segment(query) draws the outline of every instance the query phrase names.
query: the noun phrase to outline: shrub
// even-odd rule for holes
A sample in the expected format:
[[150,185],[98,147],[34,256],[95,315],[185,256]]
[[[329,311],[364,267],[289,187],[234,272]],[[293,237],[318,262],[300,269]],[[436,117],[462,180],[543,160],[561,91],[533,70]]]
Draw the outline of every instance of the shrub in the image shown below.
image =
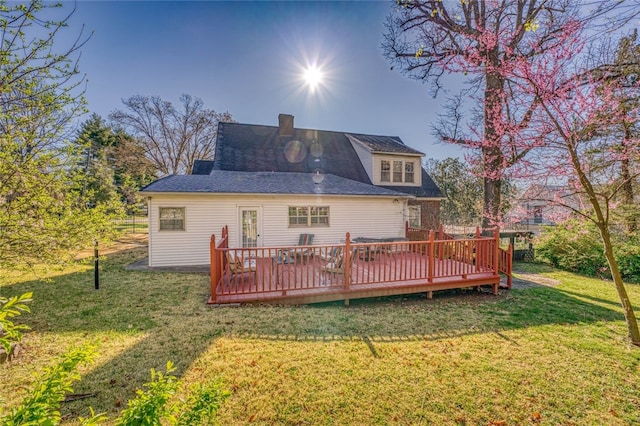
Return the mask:
[[222,402],[228,397],[229,392],[223,390],[220,382],[211,382],[206,385],[200,385],[193,389],[187,400],[180,403],[170,403],[178,388],[178,383],[175,377],[171,373],[176,369],[169,360],[164,374],[151,369],[151,381],[144,385],[145,390],[138,390],[136,398],[130,401],[127,408],[121,414],[115,424],[121,426],[158,426],[166,423],[178,426],[185,426],[207,424],[213,419]]
[[32,300],[32,293],[28,292],[16,297],[6,298],[0,296],[0,344],[8,355],[11,351],[11,342],[19,343],[22,338],[22,331],[30,329],[27,325],[16,324],[10,319],[22,314],[30,312],[29,307],[25,304]]
[[206,424],[213,419],[220,406],[230,394],[230,392],[222,388],[222,383],[213,381],[205,385],[200,384],[194,389],[188,399],[184,402],[179,410],[180,414],[177,419],[176,425],[180,426],[184,426]]
[[[536,241],[536,256],[556,267],[590,276],[611,277],[609,266],[604,255],[604,251],[599,232],[592,222],[572,219],[553,227],[546,227],[544,231]],[[623,278],[627,281],[640,282],[640,241],[636,238],[628,238],[622,233],[612,232],[615,256]]]
[[175,393],[178,387],[178,383],[173,375],[169,374],[176,370],[172,363],[168,361],[165,374],[151,369],[151,381],[144,385],[147,390],[138,390],[136,398],[130,401],[127,408],[122,412],[116,424],[120,426],[152,426],[161,425],[161,418],[172,415],[173,407],[167,406],[168,402]]
[[[79,365],[89,362],[95,354],[95,349],[91,346],[85,345],[69,351],[53,366],[47,369],[18,408],[12,410],[10,414],[0,420],[0,424],[7,426],[28,425],[57,425],[60,421],[60,403],[64,400],[65,394],[73,391],[72,382],[81,379],[77,369]],[[94,424],[103,416],[92,413],[92,418],[82,420],[84,425]]]

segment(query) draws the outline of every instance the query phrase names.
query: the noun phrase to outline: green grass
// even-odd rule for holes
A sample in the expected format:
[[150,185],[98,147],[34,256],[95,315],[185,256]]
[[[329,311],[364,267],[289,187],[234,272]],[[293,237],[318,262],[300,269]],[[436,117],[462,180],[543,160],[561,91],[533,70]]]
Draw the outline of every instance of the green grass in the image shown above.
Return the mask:
[[[95,397],[64,404],[61,412],[72,418],[87,414],[88,405],[114,418],[149,376],[149,368],[162,369],[169,359],[175,362],[183,390],[194,384],[220,378],[232,393],[218,412],[220,424],[453,424],[578,424],[637,424],[640,420],[640,350],[626,347],[626,326],[612,284],[536,265],[518,265],[527,271],[558,280],[561,284],[501,292],[500,296],[461,291],[435,293],[433,301],[417,296],[352,301],[348,308],[340,303],[295,307],[269,306],[207,307],[208,285],[207,275],[125,271],[124,266],[146,255],[140,249],[110,255],[101,262],[101,290],[94,290],[91,264],[79,264],[64,270],[41,270],[25,275],[0,270],[0,291],[4,296],[34,291],[33,313],[23,318],[33,329],[24,338],[22,351],[16,360],[0,367],[0,387],[5,409],[17,405],[38,372],[48,365],[53,357],[82,342],[93,341],[100,347],[96,362],[83,370],[83,379],[74,386],[77,393],[97,393]],[[636,306],[640,305],[640,286],[630,285],[629,293]],[[47,282],[34,279],[34,274],[50,277]]]

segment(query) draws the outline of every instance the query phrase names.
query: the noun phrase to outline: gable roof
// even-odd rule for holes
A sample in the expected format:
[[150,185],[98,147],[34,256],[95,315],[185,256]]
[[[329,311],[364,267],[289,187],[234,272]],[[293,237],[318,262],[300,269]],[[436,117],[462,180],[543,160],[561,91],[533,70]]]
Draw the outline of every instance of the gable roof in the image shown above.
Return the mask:
[[390,189],[374,186],[332,175],[324,175],[321,183],[314,183],[312,174],[300,173],[254,172],[219,171],[215,170],[208,175],[172,175],[155,181],[140,191],[144,193],[217,193],[240,194],[267,194],[354,195],[397,197],[408,197],[411,195]]
[[[339,177],[373,186],[371,181],[354,148],[352,143],[357,143],[373,153],[384,153],[410,155],[425,155],[405,145],[399,137],[391,136],[380,136],[319,130],[294,128],[291,136],[280,136],[278,126],[272,126],[219,122],[213,170],[249,172],[314,173],[319,170],[325,174]],[[376,186],[382,188],[423,198],[442,197],[440,190],[430,177],[422,170],[422,187],[398,186]]]

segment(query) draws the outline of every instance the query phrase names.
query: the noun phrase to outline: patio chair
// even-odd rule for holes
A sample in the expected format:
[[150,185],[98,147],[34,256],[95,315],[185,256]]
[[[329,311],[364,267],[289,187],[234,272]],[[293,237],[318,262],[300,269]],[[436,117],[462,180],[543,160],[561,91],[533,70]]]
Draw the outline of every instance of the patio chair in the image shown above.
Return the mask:
[[[306,260],[312,257],[314,253],[312,248],[295,248],[287,250],[288,256],[295,259],[301,259]],[[307,246],[313,244],[314,234],[300,234],[297,246]]]
[[342,247],[336,247],[331,251],[333,251],[333,255],[327,259],[327,263],[322,266],[322,270],[325,272],[328,272],[334,275],[344,273],[344,256]]
[[257,267],[256,259],[250,258],[244,258],[240,253],[240,255],[234,250],[227,250],[227,258],[231,274],[237,274],[251,272],[256,273]]

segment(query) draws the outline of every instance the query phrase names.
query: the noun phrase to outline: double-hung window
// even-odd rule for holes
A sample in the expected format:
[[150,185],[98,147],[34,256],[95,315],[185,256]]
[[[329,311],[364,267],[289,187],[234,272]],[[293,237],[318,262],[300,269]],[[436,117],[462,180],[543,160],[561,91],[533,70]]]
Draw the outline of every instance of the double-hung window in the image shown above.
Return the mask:
[[403,162],[401,161],[393,161],[393,182],[403,182]]
[[421,226],[421,206],[417,205],[409,205],[408,208],[409,222],[409,226],[412,228],[420,228]]
[[185,231],[185,207],[159,207],[159,230],[164,231]]
[[390,161],[385,160],[381,160],[381,173],[380,178],[381,182],[389,182],[391,181],[390,177],[391,177],[390,173],[391,169]]
[[404,181],[408,183],[413,183],[414,181],[414,163],[409,161],[404,164],[405,168]]
[[289,208],[289,227],[324,227],[329,226],[329,206],[293,206]]
[[384,160],[380,160],[380,183],[416,183],[415,168],[415,161],[392,160]]

